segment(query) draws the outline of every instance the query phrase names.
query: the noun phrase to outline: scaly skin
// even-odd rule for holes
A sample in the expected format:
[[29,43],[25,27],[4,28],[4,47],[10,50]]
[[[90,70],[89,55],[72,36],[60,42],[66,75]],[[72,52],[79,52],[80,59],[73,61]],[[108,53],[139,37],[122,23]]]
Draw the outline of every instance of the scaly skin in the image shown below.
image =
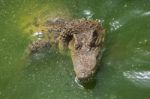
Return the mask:
[[41,40],[35,41],[31,44],[29,46],[30,54],[38,52],[38,51],[44,47],[52,46],[56,46],[57,47],[61,50],[69,48],[68,49],[70,50],[71,54],[72,62],[73,60],[74,69],[77,80],[83,83],[89,82],[92,78],[93,80],[94,75],[96,72],[97,68],[96,64],[97,58],[100,53],[102,49],[102,45],[104,41],[105,30],[104,32],[104,30],[98,21],[94,20],[79,19],[70,21],[66,21],[58,19],[59,20],[51,21],[46,21],[43,25],[39,26],[41,32],[45,35],[43,39]]

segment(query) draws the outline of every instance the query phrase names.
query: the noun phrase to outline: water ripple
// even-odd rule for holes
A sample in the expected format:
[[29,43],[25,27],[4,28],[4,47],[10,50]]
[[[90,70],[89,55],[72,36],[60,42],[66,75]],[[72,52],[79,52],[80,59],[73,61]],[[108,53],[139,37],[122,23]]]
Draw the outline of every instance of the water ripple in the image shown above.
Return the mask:
[[122,25],[118,20],[113,20],[113,21],[109,23],[111,27],[110,30],[113,31],[114,31],[120,28]]

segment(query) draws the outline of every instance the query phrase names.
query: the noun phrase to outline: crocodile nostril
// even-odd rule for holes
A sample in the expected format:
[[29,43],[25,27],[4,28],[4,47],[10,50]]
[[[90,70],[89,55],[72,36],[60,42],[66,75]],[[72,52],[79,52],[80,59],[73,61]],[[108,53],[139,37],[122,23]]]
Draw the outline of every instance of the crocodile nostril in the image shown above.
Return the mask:
[[81,49],[82,45],[82,43],[77,43],[79,44],[75,44],[75,49],[78,50],[76,49]]
[[83,83],[87,82],[91,79],[92,75],[91,73],[81,72],[77,75],[76,76],[77,80],[78,78],[78,82]]

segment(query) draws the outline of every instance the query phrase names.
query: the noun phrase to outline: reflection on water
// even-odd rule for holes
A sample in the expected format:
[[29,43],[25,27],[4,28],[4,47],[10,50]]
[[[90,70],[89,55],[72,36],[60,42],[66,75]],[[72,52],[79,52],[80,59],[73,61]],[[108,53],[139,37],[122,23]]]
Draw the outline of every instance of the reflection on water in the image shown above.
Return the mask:
[[149,16],[150,15],[150,11],[146,12],[145,12],[141,15],[145,16]]
[[42,39],[44,36],[44,34],[40,31],[38,32],[34,32],[32,36],[38,38],[38,39]]
[[150,71],[137,72],[133,71],[126,71],[128,72],[123,72],[123,76],[129,80],[134,84],[136,85],[134,86],[141,87],[146,88],[144,87],[149,88],[150,88]]
[[94,14],[95,13],[89,10],[83,10],[83,12],[82,13],[84,17],[88,19],[92,18],[92,17]]

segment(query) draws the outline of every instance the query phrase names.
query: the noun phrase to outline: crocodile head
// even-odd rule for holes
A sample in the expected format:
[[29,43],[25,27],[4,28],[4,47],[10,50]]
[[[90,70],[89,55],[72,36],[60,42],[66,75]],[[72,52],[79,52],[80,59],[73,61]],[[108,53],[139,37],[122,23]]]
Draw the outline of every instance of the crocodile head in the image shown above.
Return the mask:
[[[71,54],[72,62],[73,60],[74,69],[77,81],[79,81],[81,84],[84,83],[88,82],[92,80],[97,69],[96,63],[98,55],[99,55],[102,49],[102,46],[101,46],[104,40],[104,34],[105,34],[104,30],[98,21],[92,20],[81,19],[77,20],[69,21],[60,20],[46,21],[45,24],[40,26],[40,29],[45,33],[43,34],[47,34],[46,38],[45,38],[50,44],[54,44],[58,45],[59,49],[63,49],[69,46],[69,47]],[[43,45],[43,44],[37,43],[34,44],[33,43],[31,49],[34,50],[34,49],[37,50],[44,46]],[[39,45],[36,44],[41,44]]]
[[96,72],[97,68],[96,64],[97,58],[99,54],[102,49],[101,46],[103,42],[104,38],[104,30],[99,23],[100,22],[87,20],[86,22],[85,20],[75,24],[73,38],[71,42],[69,43],[69,47],[71,52],[72,62],[73,60],[74,69],[76,77],[77,82],[78,80],[82,85],[82,83],[86,83],[92,80]]

